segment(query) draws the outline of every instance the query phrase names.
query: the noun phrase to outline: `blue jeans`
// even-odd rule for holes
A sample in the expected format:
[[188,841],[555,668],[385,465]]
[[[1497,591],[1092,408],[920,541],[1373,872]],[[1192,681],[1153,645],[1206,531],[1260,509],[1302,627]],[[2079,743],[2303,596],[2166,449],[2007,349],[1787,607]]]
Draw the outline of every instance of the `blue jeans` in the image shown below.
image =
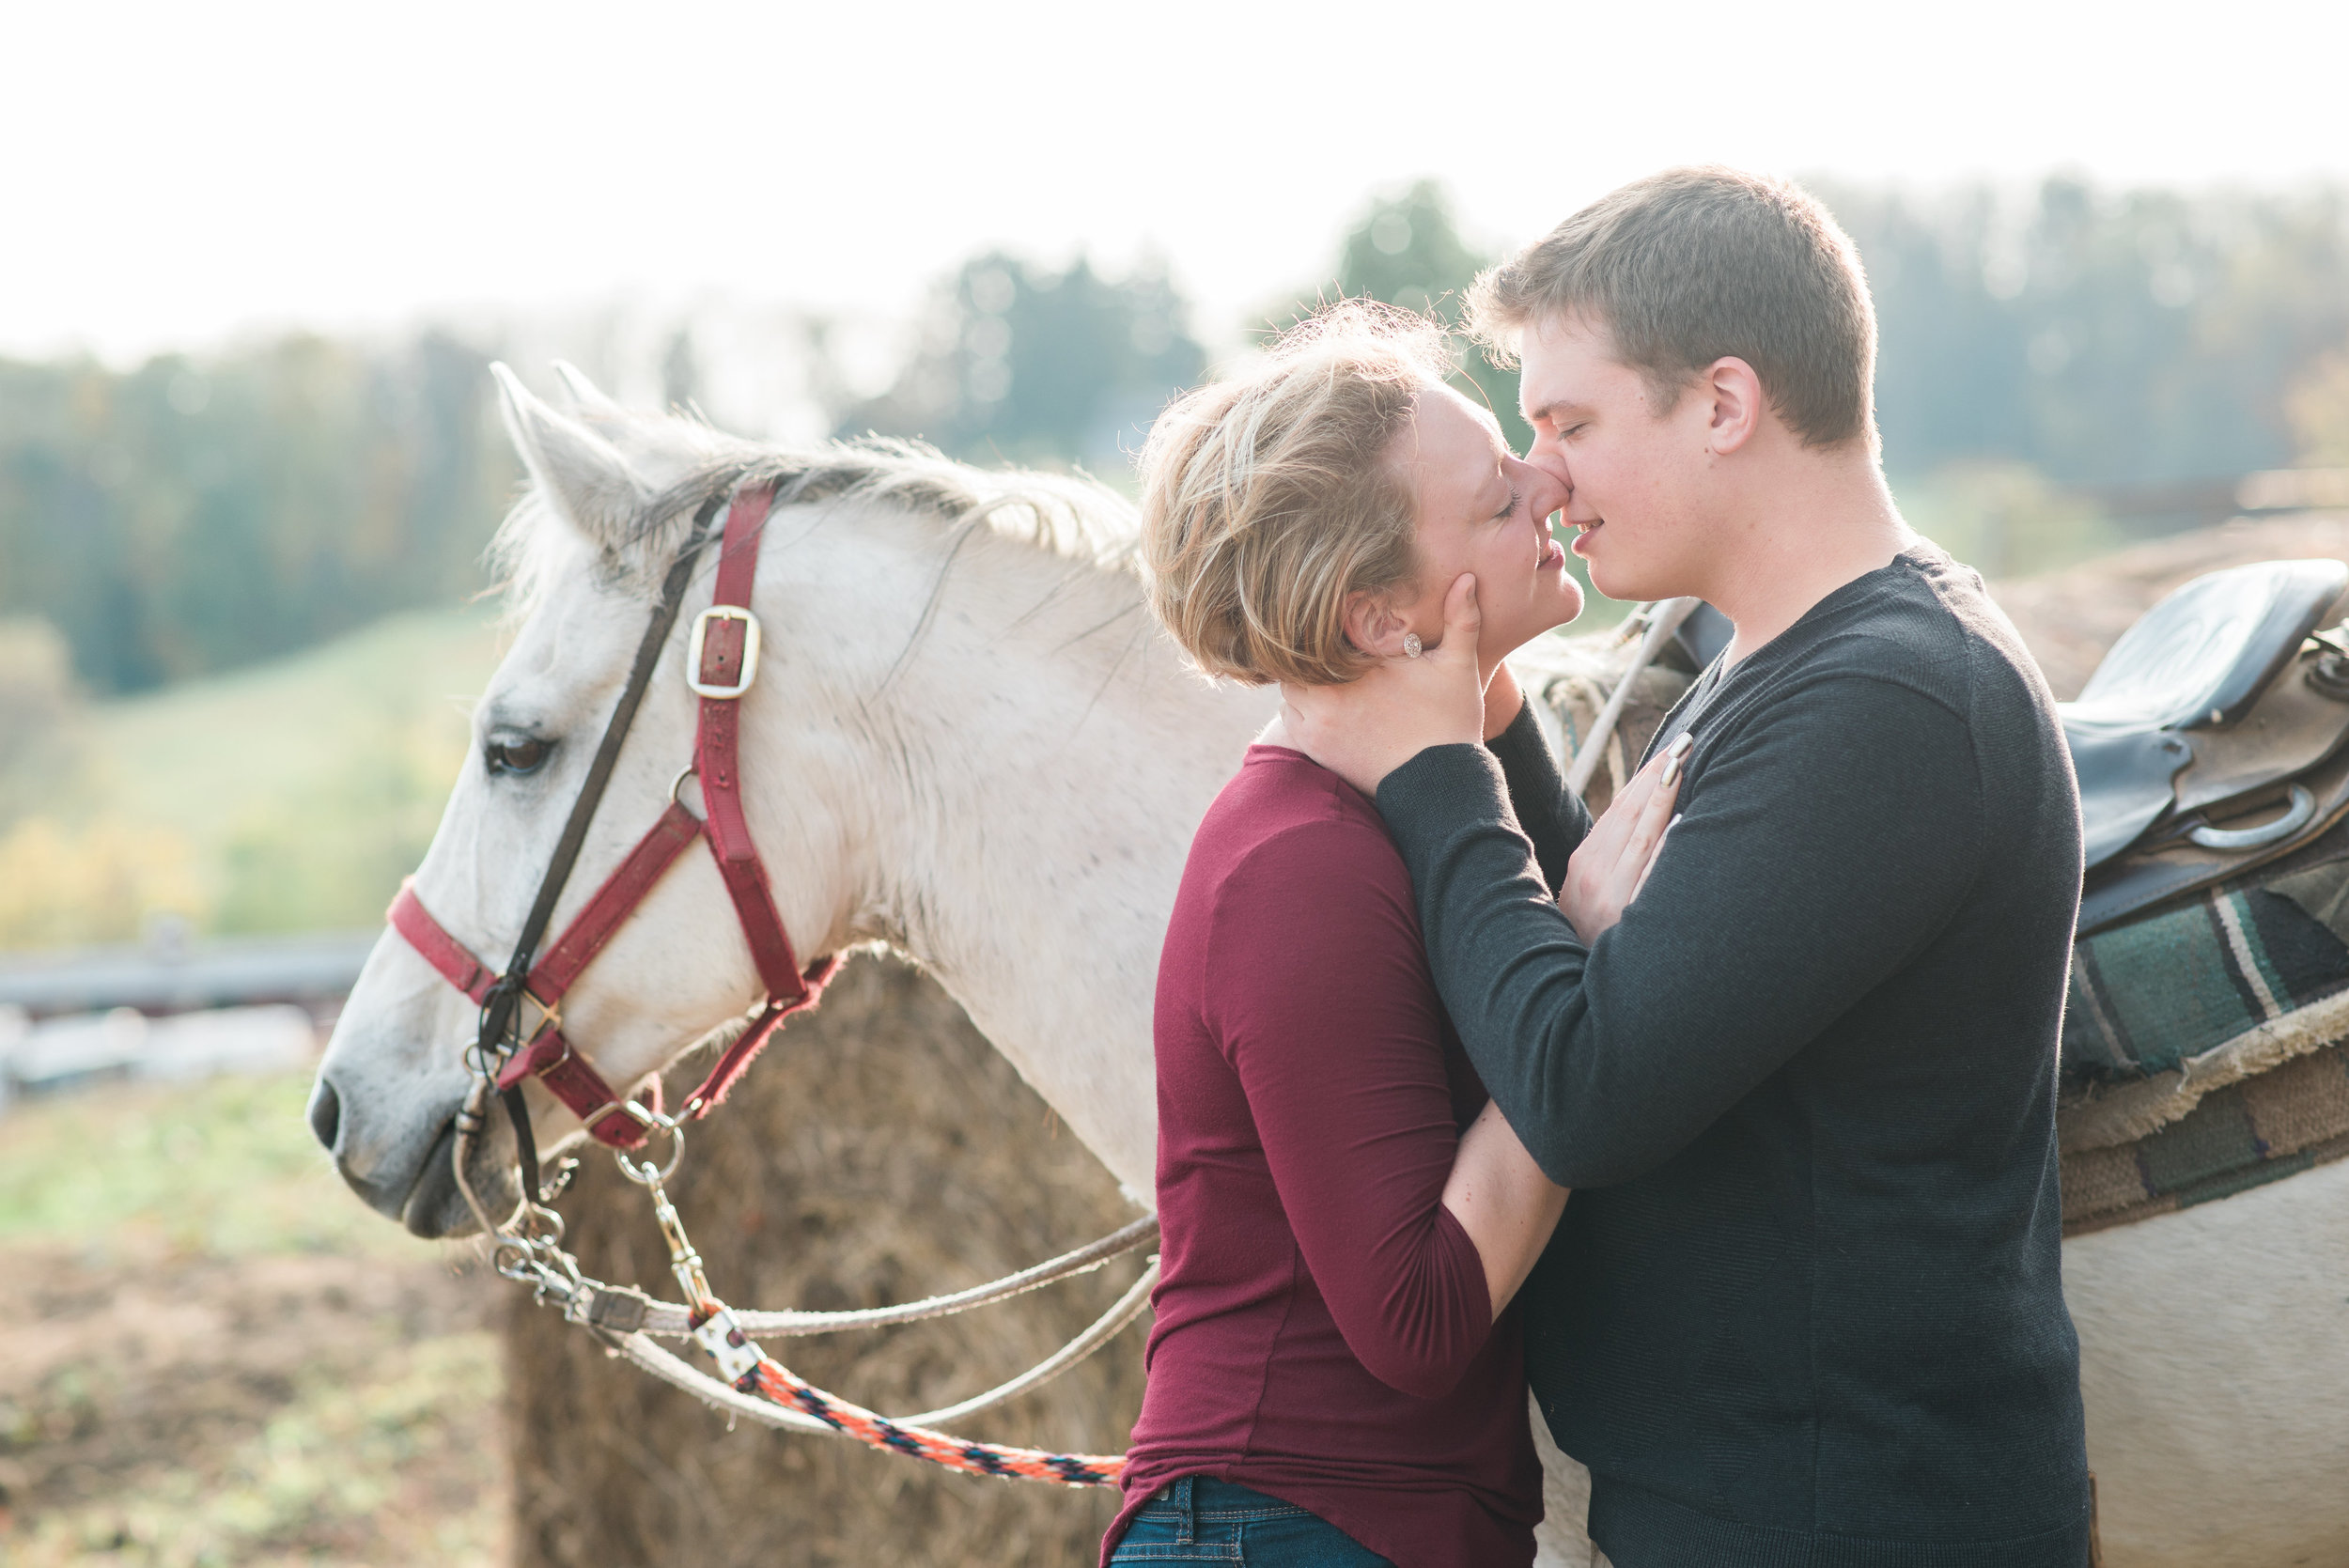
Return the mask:
[[1262,1568],[1395,1568],[1392,1564],[1310,1512],[1240,1485],[1204,1477],[1185,1477],[1173,1482],[1152,1497],[1135,1515],[1111,1558],[1110,1563],[1236,1563]]

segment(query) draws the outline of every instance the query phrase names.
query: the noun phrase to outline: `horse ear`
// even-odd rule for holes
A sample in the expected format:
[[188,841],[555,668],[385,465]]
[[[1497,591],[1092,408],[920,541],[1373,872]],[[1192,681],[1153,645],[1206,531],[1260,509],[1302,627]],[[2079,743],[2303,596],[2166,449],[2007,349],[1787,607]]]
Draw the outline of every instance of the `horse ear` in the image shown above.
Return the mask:
[[558,359],[552,362],[552,367],[571,401],[573,413],[587,423],[593,424],[612,422],[625,418],[625,411],[599,388],[583,371],[568,362]]
[[608,549],[622,544],[652,498],[614,446],[581,425],[558,413],[529,392],[508,367],[500,362],[490,366],[501,392],[501,411],[508,434],[537,488],[558,513],[589,539]]

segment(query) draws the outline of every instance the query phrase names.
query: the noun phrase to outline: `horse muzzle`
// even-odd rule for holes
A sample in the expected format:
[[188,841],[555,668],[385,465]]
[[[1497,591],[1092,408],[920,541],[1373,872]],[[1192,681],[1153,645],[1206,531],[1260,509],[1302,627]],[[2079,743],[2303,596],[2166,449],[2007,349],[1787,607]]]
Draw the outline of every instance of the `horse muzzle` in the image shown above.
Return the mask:
[[[416,1152],[408,1159],[390,1158],[365,1165],[357,1157],[344,1097],[330,1078],[321,1073],[314,1087],[306,1115],[313,1131],[333,1158],[337,1174],[373,1211],[402,1223],[412,1234],[431,1239],[459,1237],[480,1229],[455,1178],[456,1116],[462,1100],[451,1100],[428,1118],[428,1136],[409,1141]],[[476,1194],[496,1210],[510,1208],[518,1199],[510,1133],[500,1127],[474,1141],[467,1173]]]

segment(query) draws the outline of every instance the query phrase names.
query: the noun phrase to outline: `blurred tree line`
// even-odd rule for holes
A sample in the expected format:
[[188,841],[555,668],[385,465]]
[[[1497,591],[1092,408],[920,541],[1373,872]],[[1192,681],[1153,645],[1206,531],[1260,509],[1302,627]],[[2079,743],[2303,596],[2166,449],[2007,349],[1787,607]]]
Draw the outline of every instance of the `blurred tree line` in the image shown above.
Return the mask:
[[1888,466],[1897,476],[1968,458],[2000,458],[2029,463],[2060,482],[2108,485],[2235,475],[2336,450],[2349,432],[2341,392],[2325,407],[2325,377],[2341,378],[2339,351],[2349,339],[2349,194],[2330,190],[2291,194],[2101,192],[2076,179],[2053,179],[2028,203],[2002,201],[1983,189],[1919,196],[1822,184],[1818,189],[1860,247],[1878,310],[1881,334],[1877,394]]
[[[917,437],[971,460],[1081,465],[1113,482],[1130,482],[1130,461],[1160,407],[1204,374],[1208,353],[1190,334],[1188,307],[1154,260],[1124,278],[1105,278],[1082,256],[1062,272],[1000,250],[974,256],[932,293],[906,364],[882,396],[848,405],[837,433]],[[1439,185],[1421,180],[1396,195],[1375,199],[1341,240],[1330,272],[1260,313],[1247,334],[1250,344],[1265,342],[1323,303],[1343,297],[1371,297],[1457,324],[1467,284],[1495,258],[1462,239]],[[1456,384],[1494,409],[1514,441],[1527,436],[1515,411],[1516,378],[1465,354]]]
[[0,615],[40,616],[63,635],[79,682],[99,693],[132,691],[302,648],[409,605],[449,602],[478,589],[478,555],[512,486],[515,469],[490,415],[485,356],[446,335],[428,333],[393,350],[370,350],[307,335],[202,359],[168,355],[123,374],[86,361],[46,365],[0,361]]
[[[1316,308],[1338,298],[1369,298],[1432,317],[1455,329],[1464,318],[1467,290],[1476,275],[1501,259],[1498,251],[1476,246],[1461,234],[1443,188],[1433,180],[1419,180],[1396,194],[1375,198],[1340,241],[1333,272],[1315,288],[1265,313],[1258,338],[1267,341]],[[1518,412],[1517,374],[1500,369],[1463,343],[1453,385],[1493,412],[1511,446],[1522,452],[1532,437]]]
[[1189,330],[1187,306],[1158,265],[1148,261],[1122,279],[1103,276],[1081,256],[1062,271],[1003,251],[991,251],[973,257],[933,291],[904,365],[883,395],[848,406],[837,418],[839,435],[879,434],[918,438],[972,461],[1081,465],[1110,477],[1120,476],[1158,411],[1174,394],[1200,379],[1206,356]]

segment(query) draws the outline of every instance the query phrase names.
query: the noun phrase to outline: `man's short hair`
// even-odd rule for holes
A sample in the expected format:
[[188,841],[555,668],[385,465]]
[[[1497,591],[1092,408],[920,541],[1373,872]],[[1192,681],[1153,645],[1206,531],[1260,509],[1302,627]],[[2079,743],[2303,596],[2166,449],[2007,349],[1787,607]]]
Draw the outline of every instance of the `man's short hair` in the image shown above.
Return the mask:
[[1735,356],[1752,366],[1780,418],[1809,446],[1824,447],[1875,435],[1872,397],[1875,338],[1874,311],[1855,245],[1820,203],[1795,184],[1714,165],[1671,169],[1627,184],[1575,213],[1546,237],[1479,277],[1470,295],[1470,327],[1499,364],[1513,364],[1524,330],[1577,315],[1610,333],[1618,358],[1645,376],[1659,412],[1669,411],[1692,378],[1721,356]]

